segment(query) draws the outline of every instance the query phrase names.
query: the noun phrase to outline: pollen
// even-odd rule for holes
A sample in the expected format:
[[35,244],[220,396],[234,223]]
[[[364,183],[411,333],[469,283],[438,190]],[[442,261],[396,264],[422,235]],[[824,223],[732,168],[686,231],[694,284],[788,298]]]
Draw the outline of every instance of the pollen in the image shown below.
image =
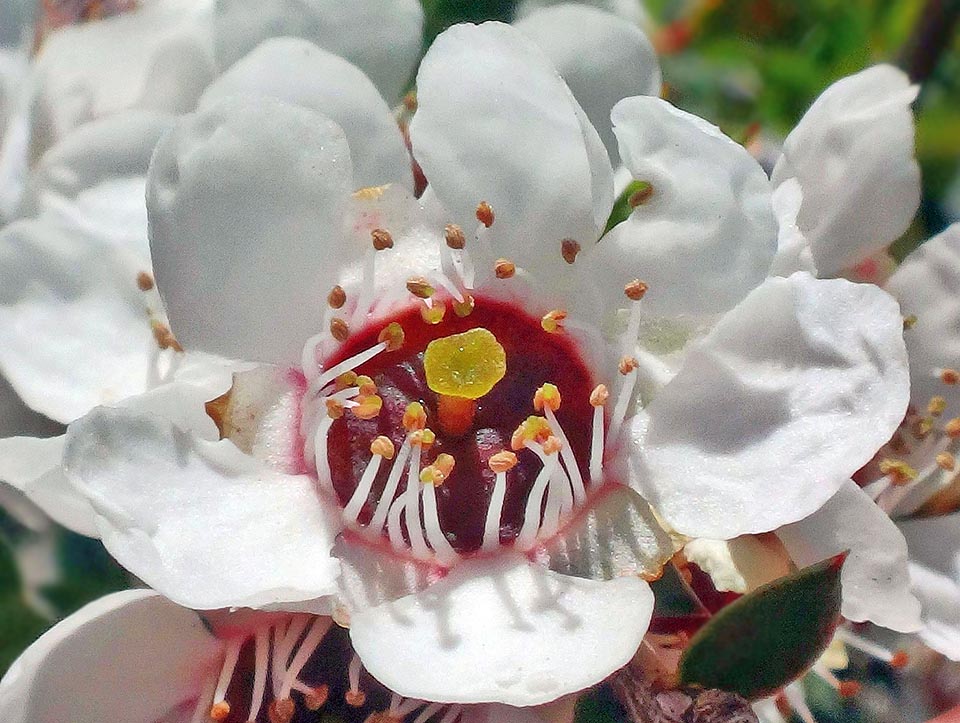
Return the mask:
[[465,295],[463,301],[453,301],[453,309],[456,316],[462,318],[469,316],[473,311],[475,307],[475,299],[470,295]]
[[438,456],[433,464],[426,467],[420,472],[420,481],[425,484],[430,484],[436,486],[441,486],[449,477],[455,466],[455,458],[448,454],[443,453]]
[[882,474],[890,476],[892,484],[897,485],[903,485],[915,480],[918,476],[916,470],[904,461],[886,458],[879,463],[879,469]]
[[960,373],[955,369],[947,368],[942,370],[940,376],[942,382],[948,385],[955,385],[960,384]]
[[330,307],[334,309],[339,309],[343,307],[347,299],[345,291],[340,285],[337,285],[332,288],[327,297],[327,302]]
[[388,186],[386,184],[381,186],[370,186],[359,189],[353,193],[353,197],[359,200],[376,200],[382,197]]
[[406,285],[407,290],[415,297],[426,300],[432,297],[435,293],[434,287],[423,277],[413,277],[407,280]]
[[336,391],[341,391],[348,388],[356,386],[359,378],[356,372],[351,370],[343,373],[336,378],[334,383]]
[[941,396],[935,396],[930,399],[927,408],[928,414],[937,417],[941,416],[945,410],[947,405],[946,399]]
[[230,707],[229,703],[225,701],[222,701],[214,704],[209,711],[209,718],[219,723],[226,720],[230,713]]
[[398,322],[391,322],[378,334],[378,342],[387,344],[386,351],[396,351],[400,349],[404,343],[405,335],[403,328]]
[[447,246],[452,249],[457,250],[462,250],[466,244],[466,239],[463,231],[461,227],[455,224],[447,224],[444,230],[444,238]]
[[562,442],[558,437],[551,435],[545,441],[542,446],[545,454],[555,454],[561,451],[563,446]]
[[373,248],[377,251],[381,251],[393,248],[394,242],[391,234],[387,230],[380,228],[371,230],[371,237]]
[[561,396],[559,390],[554,384],[546,383],[537,389],[535,393],[533,402],[535,410],[539,412],[543,411],[544,406],[555,412],[561,407]]
[[652,197],[654,190],[652,185],[648,182],[641,182],[641,186],[628,197],[628,202],[632,209],[642,205]]
[[945,451],[936,455],[936,462],[940,468],[946,471],[954,471],[956,468],[956,461],[954,455]]
[[592,391],[589,398],[590,404],[594,407],[602,407],[607,401],[610,395],[607,387],[603,384],[598,384]]
[[581,246],[577,241],[568,238],[561,241],[561,255],[566,263],[571,264],[575,263],[577,256],[581,250]]
[[402,423],[404,428],[407,432],[411,432],[424,429],[427,422],[427,415],[422,405],[418,402],[413,402],[407,405],[402,418]]
[[642,299],[648,290],[648,285],[639,279],[635,279],[624,286],[624,292],[627,298],[633,301],[638,301]]
[[358,391],[361,396],[374,395],[378,391],[377,386],[371,377],[364,375],[358,375],[354,381],[354,385],[358,387]]
[[465,332],[433,340],[428,344],[424,353],[423,364],[428,387],[437,394],[476,400],[489,393],[506,374],[506,353],[493,334],[485,328],[479,327]]
[[494,211],[488,202],[483,201],[478,204],[476,211],[476,218],[484,227],[488,228],[493,225],[495,218]]
[[956,439],[960,438],[960,418],[953,418],[947,422],[944,428],[945,434],[952,439]]
[[639,362],[635,357],[627,356],[622,356],[618,364],[618,370],[620,374],[626,376],[639,367]]
[[420,311],[421,317],[425,323],[432,325],[439,324],[443,319],[446,312],[446,306],[443,302],[433,303],[430,307],[423,306]]
[[334,317],[330,322],[330,333],[336,341],[343,343],[349,338],[349,328],[346,322],[342,319],[338,317]]
[[552,429],[548,421],[544,417],[534,416],[528,416],[517,428],[514,432],[511,439],[511,447],[514,451],[518,451],[524,447],[525,442],[535,442],[541,444],[545,443],[552,433]]
[[496,259],[494,266],[494,271],[497,278],[502,280],[512,278],[516,272],[516,268],[514,263],[504,258]]
[[335,399],[327,399],[326,402],[327,416],[332,419],[340,419],[344,414],[344,407],[342,403]]
[[357,398],[357,405],[349,408],[355,417],[364,420],[369,420],[378,416],[382,408],[382,398],[375,394],[370,395],[362,395]]
[[370,450],[372,454],[377,455],[386,459],[393,459],[395,452],[395,447],[392,441],[387,436],[377,436],[370,445]]
[[557,309],[549,312],[541,318],[541,328],[548,333],[556,334],[563,332],[563,322],[567,317],[567,312],[561,309]]
[[410,441],[412,445],[424,448],[428,448],[434,444],[436,440],[436,435],[430,428],[423,428],[425,429],[414,431],[410,436]]
[[162,350],[172,349],[177,352],[183,352],[184,350],[168,326],[156,320],[151,320],[151,329],[155,340],[159,348]]
[[151,290],[156,286],[152,275],[145,271],[141,271],[137,275],[136,279],[137,285],[140,291],[146,292]]
[[488,461],[488,465],[491,470],[496,473],[504,473],[515,467],[518,463],[518,459],[515,453],[508,451],[501,451],[491,456]]

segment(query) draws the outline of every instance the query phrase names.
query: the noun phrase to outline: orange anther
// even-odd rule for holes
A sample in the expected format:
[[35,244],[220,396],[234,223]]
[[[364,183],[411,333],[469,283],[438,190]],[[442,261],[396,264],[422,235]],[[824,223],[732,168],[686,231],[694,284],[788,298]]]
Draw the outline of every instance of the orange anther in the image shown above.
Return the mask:
[[547,383],[538,388],[535,393],[533,402],[535,411],[543,411],[544,406],[555,412],[561,407],[561,396],[557,387],[553,384]]
[[230,707],[229,702],[224,701],[213,704],[208,714],[210,719],[218,722],[225,721],[229,715],[230,711]]
[[361,395],[356,398],[357,405],[349,407],[354,416],[363,420],[369,420],[378,416],[382,408],[382,398],[375,394],[370,395]]
[[618,366],[619,373],[622,375],[626,375],[637,369],[639,365],[638,361],[635,357],[623,356],[620,360]]
[[494,223],[495,217],[493,209],[486,201],[482,201],[477,207],[476,212],[476,217],[478,221],[488,228]]
[[851,680],[841,681],[838,689],[839,695],[844,698],[850,698],[854,697],[860,693],[862,689],[862,686],[859,682]]
[[137,275],[136,279],[139,290],[146,292],[152,290],[155,285],[152,275],[145,271],[141,271]]
[[423,277],[412,277],[406,281],[406,288],[410,293],[418,298],[427,299],[433,296],[435,292],[434,287],[430,284],[428,280]]
[[329,686],[326,684],[321,684],[313,688],[311,692],[305,694],[304,699],[304,703],[306,708],[311,711],[317,711],[325,705],[329,697]]
[[448,224],[444,230],[444,236],[447,246],[452,249],[459,250],[464,249],[466,241],[463,230],[457,224]]
[[427,419],[426,413],[422,405],[418,402],[413,402],[407,405],[402,418],[402,425],[407,432],[411,432],[424,429],[426,425]]
[[892,668],[903,669],[909,662],[909,655],[903,650],[894,651],[890,664]]
[[391,234],[386,229],[378,228],[371,231],[371,237],[373,246],[376,251],[381,251],[387,249],[393,248],[394,242]]
[[340,285],[337,285],[332,288],[327,297],[327,302],[330,307],[334,309],[339,309],[343,307],[346,301],[346,294],[344,290]]
[[589,400],[590,404],[595,407],[603,406],[608,400],[610,395],[607,387],[603,384],[598,384],[593,390],[590,395]]
[[344,406],[339,400],[333,399],[327,399],[325,403],[328,417],[332,419],[338,419],[342,417],[344,413]]
[[541,318],[541,327],[548,333],[560,333],[563,329],[563,322],[567,317],[567,312],[561,309],[557,309],[549,312]]
[[357,690],[348,690],[345,694],[344,698],[346,703],[350,706],[356,708],[362,707],[366,701],[366,695],[363,691]]
[[393,459],[395,452],[395,447],[392,441],[387,436],[377,436],[371,443],[370,448],[371,454],[378,455],[386,459]]
[[496,260],[494,267],[495,274],[498,279],[507,279],[511,278],[515,275],[516,269],[515,264],[507,259],[501,258]]
[[457,301],[453,301],[453,306],[454,312],[458,317],[463,318],[469,316],[473,311],[475,307],[475,301],[473,297],[469,295],[465,295],[463,302]]
[[405,334],[401,325],[397,322],[391,322],[378,334],[378,343],[387,342],[386,351],[398,351],[402,346],[405,338]]
[[517,465],[518,461],[516,454],[509,451],[501,451],[491,456],[488,462],[490,469],[496,473],[504,473]]
[[956,369],[946,368],[942,370],[940,377],[943,383],[950,385],[957,385],[960,381],[960,373]]
[[577,241],[568,238],[561,241],[561,254],[564,260],[569,264],[573,264],[581,250],[581,246]]
[[624,286],[624,292],[628,299],[635,301],[641,300],[647,292],[648,288],[647,284],[638,279],[635,279]]
[[956,461],[954,455],[945,451],[936,455],[936,461],[939,467],[947,471],[954,471],[956,467]]
[[557,436],[550,435],[543,444],[543,450],[547,455],[558,453],[562,448],[562,442]]
[[334,317],[330,322],[330,330],[331,334],[336,341],[343,343],[349,338],[349,328],[346,322],[342,319],[338,317]]

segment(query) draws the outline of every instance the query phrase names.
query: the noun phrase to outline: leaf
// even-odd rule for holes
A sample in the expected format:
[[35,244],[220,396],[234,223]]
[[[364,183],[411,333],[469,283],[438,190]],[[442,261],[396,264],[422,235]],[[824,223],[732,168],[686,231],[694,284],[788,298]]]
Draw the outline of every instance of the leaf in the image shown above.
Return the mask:
[[602,685],[586,693],[578,700],[575,711],[574,723],[628,723],[629,719],[623,709],[609,685]]
[[27,605],[23,596],[20,576],[12,550],[6,540],[0,535],[0,677],[4,674],[12,662],[19,656],[21,652],[49,627],[50,622],[35,612]]
[[604,230],[604,235],[608,232],[615,226],[629,218],[635,207],[631,202],[632,197],[639,192],[647,191],[650,187],[649,182],[634,180],[628,184],[624,190],[615,201]]
[[846,557],[844,553],[774,581],[744,596],[717,613],[692,639],[680,662],[679,673],[681,683],[735,692],[751,700],[771,694],[801,675],[812,665],[829,643],[840,618],[841,591],[840,572]]

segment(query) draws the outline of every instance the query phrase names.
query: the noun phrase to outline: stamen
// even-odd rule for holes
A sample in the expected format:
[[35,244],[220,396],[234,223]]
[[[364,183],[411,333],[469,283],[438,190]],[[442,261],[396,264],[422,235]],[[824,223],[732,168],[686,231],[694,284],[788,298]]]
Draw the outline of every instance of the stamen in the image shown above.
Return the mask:
[[330,307],[335,310],[341,309],[345,305],[347,297],[344,289],[339,285],[335,285],[328,294],[327,298],[327,302]]
[[232,639],[227,643],[223,665],[217,683],[211,708],[208,716],[215,721],[224,721],[230,713],[230,705],[225,700],[228,688],[233,676],[242,644],[246,642],[244,638],[237,637]]
[[522,422],[514,432],[511,438],[511,449],[518,451],[526,447],[528,442],[534,442],[543,445],[552,433],[552,429],[548,421],[544,417],[530,416]]
[[590,403],[594,408],[590,463],[590,480],[593,485],[599,484],[602,479],[602,469],[604,445],[604,406],[609,397],[609,393],[605,385],[600,384],[591,392]]
[[507,451],[503,451],[492,455],[488,462],[490,469],[496,473],[495,486],[487,512],[482,547],[483,551],[492,552],[500,546],[500,526],[502,514],[502,510],[506,492],[506,473],[519,463],[515,453]]
[[454,313],[460,318],[464,318],[470,315],[473,311],[475,307],[475,301],[473,297],[467,294],[462,302],[454,301],[453,304]]
[[451,473],[455,465],[455,459],[450,454],[439,454],[433,465],[425,468],[424,472],[431,471],[425,476],[421,472],[421,479],[423,483],[423,493],[424,521],[429,542],[441,563],[450,566],[460,557],[450,544],[443,532],[439,520],[435,488],[444,483]]
[[359,656],[354,654],[348,668],[349,688],[345,695],[345,701],[349,706],[357,708],[362,707],[366,701],[366,694],[359,688],[359,681],[361,669],[361,662]]
[[620,373],[624,378],[622,385],[619,392],[613,415],[611,420],[609,438],[613,440],[617,439],[623,422],[626,416],[628,407],[633,394],[638,374],[639,363],[635,357],[624,356],[620,361],[618,368]]
[[304,705],[310,711],[316,711],[322,708],[328,700],[330,690],[328,684],[321,684],[312,688],[305,686],[296,686],[304,695]]
[[554,470],[551,476],[547,492],[547,501],[539,534],[546,538],[552,536],[558,528],[561,514],[571,509],[573,504],[570,480],[559,463],[554,466]]
[[338,317],[333,317],[330,322],[329,329],[332,336],[335,340],[341,343],[345,342],[349,337],[349,328],[346,322],[342,319]]
[[435,293],[434,287],[423,277],[411,277],[406,283],[406,288],[410,293],[418,298],[426,300],[431,298]]
[[557,309],[549,312],[541,318],[541,328],[548,333],[560,333],[564,330],[563,322],[567,316],[567,312],[561,309]]
[[333,381],[342,374],[353,370],[389,348],[388,342],[384,341],[380,341],[379,343],[339,363],[322,373],[312,385],[307,394],[316,394],[332,381]]
[[960,384],[960,371],[950,368],[946,368],[940,371],[940,377],[943,383],[949,385],[955,385]]
[[889,476],[892,484],[898,486],[907,484],[917,479],[918,474],[911,466],[904,461],[886,458],[879,463],[879,471],[883,474]]
[[556,386],[548,383],[537,389],[534,398],[534,407],[536,411],[544,411],[547,420],[553,432],[559,439],[562,444],[561,455],[572,485],[573,499],[579,505],[585,500],[586,495],[582,476],[571,446],[554,412],[560,408],[561,402],[561,395]]
[[137,286],[140,291],[145,292],[152,290],[155,286],[155,282],[151,274],[145,271],[139,271],[136,278]]
[[916,324],[918,320],[917,316],[912,314],[903,318],[903,327],[904,331],[912,329]]
[[154,339],[159,349],[163,350],[172,349],[176,352],[183,352],[184,350],[174,335],[170,328],[158,320],[152,319],[150,323]]
[[636,208],[641,205],[642,205],[651,198],[654,192],[653,186],[648,182],[643,181],[641,186],[633,193],[628,197],[628,203],[631,208]]
[[944,428],[944,432],[950,439],[960,439],[960,418],[953,418],[947,422]]
[[444,236],[446,244],[450,249],[457,250],[463,250],[466,244],[466,240],[463,230],[457,224],[447,224],[444,230]]
[[485,201],[481,201],[477,207],[476,212],[476,218],[484,227],[488,228],[493,225],[495,218],[494,212],[490,204]]
[[269,723],[290,723],[296,713],[296,706],[292,699],[288,698],[275,699],[268,705],[268,717]]
[[581,246],[577,241],[568,238],[561,241],[561,254],[566,263],[571,264],[575,263],[576,258],[581,250]]
[[308,633],[304,639],[285,674],[280,692],[279,698],[284,699],[289,697],[292,685],[324,639],[332,624],[332,618],[327,616],[318,616],[313,622]]
[[364,420],[369,420],[378,416],[382,408],[383,401],[379,395],[373,394],[368,395],[361,395],[357,397],[355,405],[350,407],[350,411],[358,418]]
[[515,264],[507,259],[500,258],[496,260],[494,267],[494,271],[497,278],[503,280],[511,278],[516,274],[516,268]]
[[440,723],[453,723],[461,714],[463,710],[462,705],[456,704],[449,708],[447,712],[441,720]]
[[536,539],[541,520],[541,509],[544,492],[558,462],[557,454],[551,454],[539,473],[531,489],[525,508],[523,525],[516,539],[516,544],[519,549],[525,551],[532,547]]
[[402,346],[405,338],[404,330],[400,324],[396,322],[391,322],[382,330],[378,336],[378,343],[386,343],[386,349],[391,352],[399,350]]
[[380,228],[371,230],[371,234],[372,244],[375,251],[381,251],[393,248],[394,242],[391,234],[387,230]]
[[903,651],[892,651],[878,644],[864,638],[844,627],[839,627],[835,634],[845,643],[871,657],[886,663],[896,668],[903,668],[909,661],[907,654]]
[[441,301],[439,302],[435,302],[430,306],[423,306],[420,311],[421,317],[425,323],[432,325],[439,324],[444,318],[446,311],[446,305]]
[[947,402],[945,398],[941,396],[935,396],[930,399],[927,408],[930,415],[934,417],[938,417],[942,415],[946,408]]
[[783,692],[786,698],[793,710],[804,723],[817,723],[804,698],[802,690],[796,683],[792,683],[784,688]]
[[954,455],[949,452],[944,451],[936,455],[936,464],[942,469],[946,471],[954,471],[956,468],[956,461]]
[[266,687],[268,663],[269,659],[269,628],[259,628],[255,634],[255,656],[254,679],[251,698],[249,722],[254,723],[257,719],[263,704]]
[[424,723],[443,708],[442,704],[438,703],[431,703],[422,711],[414,721],[414,723]]
[[367,529],[377,534],[381,532],[399,483],[400,478],[411,450],[409,436],[401,447],[396,460],[390,471],[386,484],[373,517]]
[[276,627],[274,631],[275,639],[272,672],[273,694],[275,698],[280,698],[281,689],[293,647],[300,638],[310,621],[310,615],[295,615],[284,635],[280,638],[280,626]]
[[395,452],[394,444],[387,436],[377,436],[369,446],[372,456],[350,500],[343,510],[343,516],[348,523],[356,523],[359,514],[370,493],[375,478],[378,473],[383,459],[393,459]]
[[420,484],[419,480],[421,451],[423,443],[421,435],[421,441],[412,440],[413,447],[408,471],[407,484],[404,494],[404,512],[411,549],[416,557],[425,558],[429,556],[429,549],[426,544],[423,533],[420,515],[420,497],[419,490]]
[[206,681],[198,697],[196,706],[189,723],[205,723],[211,717],[210,713],[211,709],[210,702],[214,695],[214,691],[217,681],[216,677],[211,676]]

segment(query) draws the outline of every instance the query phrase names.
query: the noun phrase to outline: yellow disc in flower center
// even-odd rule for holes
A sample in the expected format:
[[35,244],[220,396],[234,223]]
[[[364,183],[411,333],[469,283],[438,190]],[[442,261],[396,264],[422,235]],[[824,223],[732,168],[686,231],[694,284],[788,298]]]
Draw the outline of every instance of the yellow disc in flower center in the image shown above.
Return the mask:
[[426,348],[423,361],[428,387],[437,394],[474,400],[484,396],[506,375],[506,353],[494,335],[486,328],[475,328],[466,332],[432,340]]

